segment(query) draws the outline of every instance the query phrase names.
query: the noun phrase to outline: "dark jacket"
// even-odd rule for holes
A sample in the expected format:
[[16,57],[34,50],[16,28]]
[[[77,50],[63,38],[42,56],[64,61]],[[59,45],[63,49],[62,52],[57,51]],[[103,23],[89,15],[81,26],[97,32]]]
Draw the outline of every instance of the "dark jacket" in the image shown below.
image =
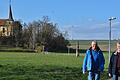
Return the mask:
[[116,75],[117,73],[117,62],[118,56],[117,52],[113,52],[111,57],[110,60],[108,71],[112,76],[113,74]]

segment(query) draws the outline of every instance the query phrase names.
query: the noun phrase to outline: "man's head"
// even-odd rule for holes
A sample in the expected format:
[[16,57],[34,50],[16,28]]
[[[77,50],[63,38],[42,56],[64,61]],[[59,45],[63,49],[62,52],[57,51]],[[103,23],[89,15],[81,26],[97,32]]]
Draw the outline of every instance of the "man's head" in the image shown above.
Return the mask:
[[97,46],[97,41],[92,41],[91,46],[93,50],[97,50],[96,49],[98,45]]
[[117,51],[120,52],[120,42],[117,42]]

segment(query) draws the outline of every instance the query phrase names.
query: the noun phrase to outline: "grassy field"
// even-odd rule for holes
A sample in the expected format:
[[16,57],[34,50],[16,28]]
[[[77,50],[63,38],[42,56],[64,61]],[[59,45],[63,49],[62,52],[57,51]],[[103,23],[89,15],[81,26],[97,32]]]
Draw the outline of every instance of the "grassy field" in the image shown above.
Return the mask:
[[[90,46],[91,41],[85,40],[80,40],[80,52],[81,52],[79,57],[77,57],[76,58],[75,53],[70,53],[69,55],[65,53],[51,53],[47,54],[37,53],[19,52],[20,51],[24,51],[18,48],[6,48],[4,47],[0,48],[1,51],[5,51],[4,52],[0,52],[0,80],[87,80],[87,74],[85,75],[82,74],[82,67],[83,59],[85,54],[83,54]],[[105,51],[108,51],[108,41],[106,40],[102,41],[98,41],[98,43],[100,47],[104,52],[105,59],[106,63],[105,66],[105,70],[102,74],[101,76],[101,80],[107,80],[108,78],[107,74],[108,62],[108,52]],[[111,46],[112,44],[112,51],[114,51],[116,46],[115,46],[117,41],[112,41]],[[75,48],[76,42],[77,41],[70,41],[71,45],[71,47]],[[18,52],[14,52],[14,51],[18,51]]]
[[[8,52],[0,52],[0,80],[87,80],[87,75],[83,75],[82,72],[82,64],[84,56],[84,54],[82,54],[78,57],[74,57],[76,56],[73,54],[70,55],[58,53],[59,54],[54,53],[44,54],[32,53]],[[104,72],[102,75],[102,79],[100,80],[106,80],[107,78],[107,72]],[[107,59],[107,54],[105,54],[106,59]],[[109,64],[106,64],[106,69],[108,65]],[[106,61],[106,63],[108,63],[107,60]]]

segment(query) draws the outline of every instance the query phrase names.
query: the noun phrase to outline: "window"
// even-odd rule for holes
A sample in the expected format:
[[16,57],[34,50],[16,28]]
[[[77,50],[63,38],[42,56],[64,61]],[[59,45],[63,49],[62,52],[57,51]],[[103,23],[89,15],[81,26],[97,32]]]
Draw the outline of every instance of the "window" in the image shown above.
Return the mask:
[[3,28],[3,33],[5,33],[5,28]]

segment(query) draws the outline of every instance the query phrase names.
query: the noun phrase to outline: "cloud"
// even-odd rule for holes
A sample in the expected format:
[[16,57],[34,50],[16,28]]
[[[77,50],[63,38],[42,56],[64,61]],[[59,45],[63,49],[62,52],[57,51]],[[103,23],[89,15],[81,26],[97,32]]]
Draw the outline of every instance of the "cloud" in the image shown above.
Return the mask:
[[[72,26],[73,25],[66,25],[62,27],[61,28],[62,31],[67,31],[69,36],[69,38],[80,39],[108,39],[109,29],[109,23],[103,23],[105,22],[101,23],[91,24],[87,25],[89,24],[85,25],[87,24],[76,25]],[[112,24],[112,34],[113,38],[118,38],[120,35],[119,36],[120,32],[119,33],[120,29],[120,22],[115,22],[113,23]],[[117,33],[114,32],[115,30],[116,32]],[[114,35],[118,34],[117,35],[117,36]]]
[[120,30],[120,22],[116,22],[112,23],[112,29],[115,30]]
[[117,26],[120,25],[120,22],[117,21],[117,22],[112,23],[113,26]]

